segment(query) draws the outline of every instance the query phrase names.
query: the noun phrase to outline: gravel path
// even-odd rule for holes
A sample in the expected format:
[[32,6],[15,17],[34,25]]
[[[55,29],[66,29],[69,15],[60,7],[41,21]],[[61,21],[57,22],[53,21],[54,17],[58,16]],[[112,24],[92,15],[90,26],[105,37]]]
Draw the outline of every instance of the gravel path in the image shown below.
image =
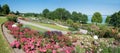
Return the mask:
[[[16,40],[13,36],[14,35],[9,34],[9,30],[7,30],[7,29],[4,25],[2,26],[3,32],[3,33],[8,42],[11,43]],[[13,51],[14,49],[14,53],[25,53],[22,49],[14,48]]]
[[67,34],[67,31],[63,31],[51,28],[50,29],[48,25],[48,27],[43,26],[30,22],[25,21],[20,19],[18,19],[18,23],[19,22],[23,24],[26,24],[34,26],[45,29],[45,30],[56,31],[60,31],[64,34]]

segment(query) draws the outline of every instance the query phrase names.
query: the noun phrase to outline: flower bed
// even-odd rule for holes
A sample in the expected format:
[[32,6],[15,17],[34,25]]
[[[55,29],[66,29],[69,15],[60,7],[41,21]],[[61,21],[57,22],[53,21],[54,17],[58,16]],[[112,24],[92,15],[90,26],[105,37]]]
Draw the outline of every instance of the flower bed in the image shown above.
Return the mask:
[[11,25],[13,25],[16,23],[14,22],[9,21],[5,23],[5,27],[6,26],[9,31],[10,29],[10,34],[11,34],[18,40],[15,40],[15,41],[11,43],[11,46],[14,48],[20,48],[18,49],[22,48],[26,53],[39,53],[44,52],[42,53],[46,52],[55,53],[61,52],[66,53],[70,53],[74,51],[74,45],[73,47],[71,40],[70,42],[69,37],[65,36],[60,32],[56,31],[48,31],[46,32],[42,35],[40,35],[38,31],[32,30],[28,28],[23,28],[19,26],[14,27]]
[[[11,21],[9,21],[5,23],[6,28],[9,30],[10,34],[12,34],[17,40],[16,39],[13,43],[12,41],[11,45],[14,49],[15,48],[23,49],[26,53],[94,53],[103,51],[101,52],[105,51],[103,50],[104,48],[105,47],[109,45],[113,46],[112,44],[113,41],[108,42],[109,40],[105,42],[103,39],[97,40],[95,41],[92,37],[88,36],[80,36],[76,35],[72,36],[63,35],[61,32],[57,31],[47,31],[43,33],[41,33],[35,30],[32,30],[29,28],[22,27],[22,24],[13,22]],[[107,47],[108,48],[111,46]]]

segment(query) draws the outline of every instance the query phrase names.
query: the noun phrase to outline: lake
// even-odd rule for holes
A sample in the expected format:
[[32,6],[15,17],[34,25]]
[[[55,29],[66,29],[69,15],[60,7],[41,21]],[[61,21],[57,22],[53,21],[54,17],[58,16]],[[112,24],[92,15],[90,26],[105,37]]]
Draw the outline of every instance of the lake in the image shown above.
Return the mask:
[[[107,15],[102,15],[102,20],[103,18],[102,24],[104,24],[106,19]],[[91,23],[92,15],[88,15],[88,22],[86,23]]]

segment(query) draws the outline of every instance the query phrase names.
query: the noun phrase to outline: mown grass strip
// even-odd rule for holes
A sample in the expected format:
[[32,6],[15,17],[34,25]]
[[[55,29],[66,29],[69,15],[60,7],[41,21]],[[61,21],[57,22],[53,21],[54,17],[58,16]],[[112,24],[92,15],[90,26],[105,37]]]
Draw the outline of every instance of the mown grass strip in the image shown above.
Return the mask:
[[[1,27],[0,28],[0,53],[12,53],[13,52],[12,49],[5,38],[2,34],[2,30]],[[0,17],[0,26],[1,26],[1,24],[6,21],[8,20],[4,17]]]

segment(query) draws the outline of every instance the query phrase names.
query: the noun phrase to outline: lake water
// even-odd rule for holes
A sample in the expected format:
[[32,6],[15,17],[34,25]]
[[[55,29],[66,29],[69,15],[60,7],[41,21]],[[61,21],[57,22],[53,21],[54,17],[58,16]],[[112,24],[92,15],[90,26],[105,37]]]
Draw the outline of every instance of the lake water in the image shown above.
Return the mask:
[[[106,19],[107,15],[103,15],[102,17],[103,21],[102,19],[102,24],[104,24]],[[88,15],[88,22],[86,23],[91,23],[91,21],[92,15]]]

